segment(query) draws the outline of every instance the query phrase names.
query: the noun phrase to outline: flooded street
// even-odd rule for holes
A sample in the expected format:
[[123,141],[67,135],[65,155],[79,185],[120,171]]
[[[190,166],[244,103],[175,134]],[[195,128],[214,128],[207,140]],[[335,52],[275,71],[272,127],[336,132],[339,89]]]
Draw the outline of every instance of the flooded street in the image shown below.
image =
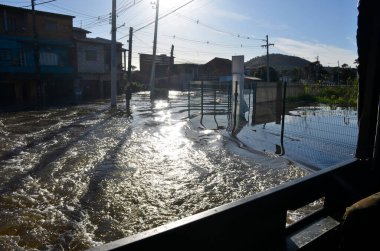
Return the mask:
[[171,92],[169,100],[151,102],[148,93],[135,93],[132,100],[132,116],[127,115],[123,101],[119,100],[117,109],[111,110],[108,103],[102,102],[78,106],[35,111],[0,114],[0,250],[82,250],[143,231],[259,192],[307,174],[308,172],[289,161],[272,154],[245,150],[225,131],[227,120],[220,119],[218,127],[208,126],[215,118],[205,116],[201,127],[199,116],[188,117],[187,93]]

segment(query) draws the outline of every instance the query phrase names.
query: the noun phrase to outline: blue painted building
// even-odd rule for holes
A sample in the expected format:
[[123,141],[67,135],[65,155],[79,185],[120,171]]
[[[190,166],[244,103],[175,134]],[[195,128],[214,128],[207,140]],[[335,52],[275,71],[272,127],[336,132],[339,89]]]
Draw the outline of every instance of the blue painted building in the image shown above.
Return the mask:
[[73,16],[37,11],[35,13],[35,33],[33,27],[33,16],[32,10],[3,5],[0,5],[0,105],[32,105],[36,104],[69,101],[73,98],[73,85],[75,77],[76,68],[75,51],[72,35],[72,24]]

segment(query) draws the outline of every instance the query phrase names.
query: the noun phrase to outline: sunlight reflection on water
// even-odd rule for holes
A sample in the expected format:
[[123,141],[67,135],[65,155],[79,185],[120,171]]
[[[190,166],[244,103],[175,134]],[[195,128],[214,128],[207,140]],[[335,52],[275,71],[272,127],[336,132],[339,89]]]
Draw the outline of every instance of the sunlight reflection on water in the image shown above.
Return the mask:
[[[0,186],[0,249],[48,249],[81,250],[149,229],[259,192],[307,174],[304,170],[291,163],[276,156],[248,152],[237,145],[224,131],[203,129],[199,125],[199,118],[187,119],[187,111],[183,109],[187,103],[187,96],[180,92],[170,93],[170,100],[162,100],[151,103],[146,93],[135,94],[132,101],[133,119],[129,118],[122,109],[115,111],[103,110],[107,103],[73,108],[78,112],[74,114],[70,109],[42,111],[40,116],[25,112],[0,117],[1,133],[11,140],[2,146],[0,175],[3,181]],[[46,119],[44,129],[35,125],[42,117]],[[79,113],[83,119],[77,118]]]

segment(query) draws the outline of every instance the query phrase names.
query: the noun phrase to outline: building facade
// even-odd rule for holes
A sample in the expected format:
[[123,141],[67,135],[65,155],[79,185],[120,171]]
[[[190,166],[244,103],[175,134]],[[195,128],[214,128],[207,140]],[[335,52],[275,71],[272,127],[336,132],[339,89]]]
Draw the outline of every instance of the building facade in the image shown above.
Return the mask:
[[74,45],[72,39],[72,24],[73,16],[64,15],[38,11],[34,13],[31,10],[3,5],[0,5],[0,99],[1,105],[24,105],[42,103],[48,103],[60,101],[57,97],[67,98],[68,94],[73,93],[73,82],[75,75],[75,68]]
[[[83,98],[102,98],[110,96],[110,88],[111,81],[110,77],[111,65],[111,40],[100,38],[87,38],[87,34],[91,32],[78,28],[74,27],[74,37],[76,52],[76,73],[75,92]],[[124,87],[125,71],[123,71],[123,57],[124,59],[126,50],[122,48],[122,43],[116,43],[117,67],[117,84],[119,92]]]

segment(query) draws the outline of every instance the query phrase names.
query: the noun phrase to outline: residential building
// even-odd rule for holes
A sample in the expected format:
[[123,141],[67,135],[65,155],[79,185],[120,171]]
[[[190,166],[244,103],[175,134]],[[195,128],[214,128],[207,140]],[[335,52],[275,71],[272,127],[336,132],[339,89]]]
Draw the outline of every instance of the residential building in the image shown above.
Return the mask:
[[73,16],[37,11],[34,13],[29,9],[8,6],[0,4],[0,99],[1,105],[24,105],[57,101],[66,101],[58,98],[67,99],[73,91],[73,81],[75,76],[74,59],[74,49],[72,39],[72,26]]
[[[75,84],[76,93],[83,98],[101,98],[110,96],[110,85],[111,81],[110,77],[111,65],[111,40],[100,38],[88,38],[87,35],[89,31],[79,28],[73,27],[74,34],[73,34],[76,50],[76,70],[77,72]],[[120,90],[124,87],[123,80],[125,72],[122,67],[123,63],[123,57],[125,60],[125,54],[126,50],[122,48],[122,43],[116,43],[117,57],[117,70],[118,68],[117,80],[118,90]]]
[[[156,84],[161,85],[163,81],[164,83],[164,78],[166,79],[169,75],[170,67],[174,62],[174,58],[172,58],[164,54],[160,54],[162,55],[156,55],[156,59],[155,64],[156,65],[155,72],[155,76]],[[146,85],[148,85],[150,81],[150,78],[152,69],[153,59],[153,55],[149,54],[145,54],[141,53],[140,55],[139,53],[140,63],[140,72],[136,74],[136,80]]]
[[232,68],[232,61],[228,59],[221,58],[215,57],[215,58],[211,60],[202,66],[199,70],[199,79],[197,80],[215,80],[219,81],[220,77],[227,76],[231,76],[232,74],[231,70]]
[[[156,86],[179,90],[187,89],[189,81],[199,80],[216,81],[225,81],[226,78],[231,79],[232,73],[231,74],[232,60],[220,58],[215,58],[203,65],[193,64],[174,64],[174,57],[172,58],[163,54],[161,55],[157,55],[156,60],[155,82]],[[149,84],[153,59],[153,55],[147,54],[140,54],[140,72],[135,74],[135,80],[145,84]]]
[[186,63],[184,64],[174,64],[172,68],[170,80],[169,85],[171,89],[180,90],[187,90],[189,82],[198,79],[198,73],[199,69],[201,66],[197,64]]

